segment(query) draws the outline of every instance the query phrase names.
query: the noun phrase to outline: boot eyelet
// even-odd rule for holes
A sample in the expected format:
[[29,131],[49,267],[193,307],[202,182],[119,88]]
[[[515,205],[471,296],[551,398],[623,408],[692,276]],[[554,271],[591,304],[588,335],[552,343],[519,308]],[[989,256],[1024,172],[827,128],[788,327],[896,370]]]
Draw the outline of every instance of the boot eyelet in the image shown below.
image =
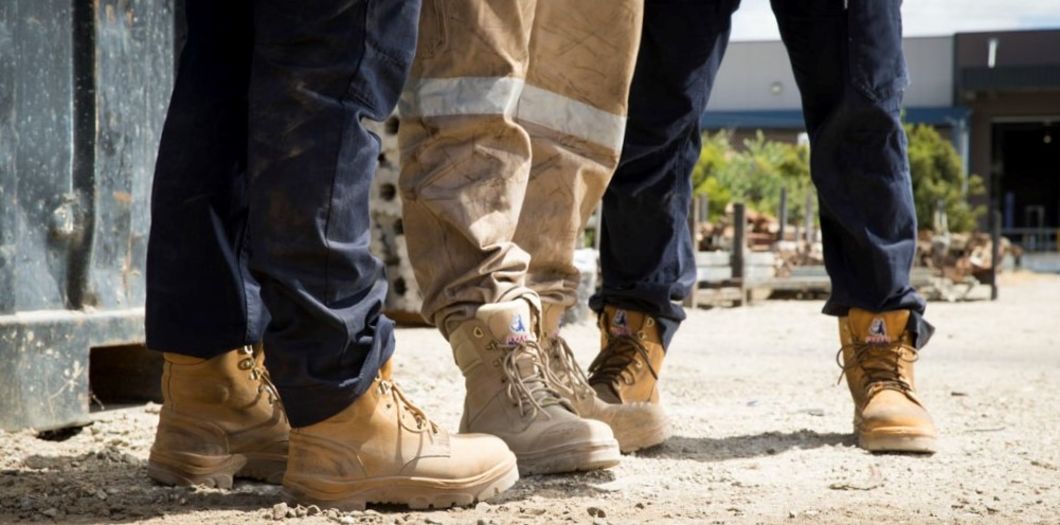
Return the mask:
[[251,369],[256,363],[251,359],[242,359],[238,365],[240,369],[247,370]]
[[651,327],[652,327],[655,325],[655,321],[653,318],[649,317],[648,317],[646,321],[646,326]]
[[639,339],[644,340],[646,339],[646,335],[645,332],[641,331],[640,330],[637,334],[639,338]]
[[472,330],[473,335],[477,338],[481,338],[484,337],[484,331],[479,327],[474,327],[473,332]]

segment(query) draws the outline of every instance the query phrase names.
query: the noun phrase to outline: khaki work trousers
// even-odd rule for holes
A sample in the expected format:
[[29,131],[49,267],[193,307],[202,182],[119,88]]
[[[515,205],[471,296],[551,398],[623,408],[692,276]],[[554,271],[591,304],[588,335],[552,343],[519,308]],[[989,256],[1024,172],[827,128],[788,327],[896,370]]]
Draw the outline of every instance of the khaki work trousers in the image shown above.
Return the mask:
[[424,0],[417,53],[411,76],[400,101],[401,190],[409,255],[424,296],[423,315],[447,335],[481,305],[521,298],[570,305],[575,301],[579,275],[571,261],[581,230],[601,197],[618,162],[625,129],[628,97],[641,31],[644,0]]

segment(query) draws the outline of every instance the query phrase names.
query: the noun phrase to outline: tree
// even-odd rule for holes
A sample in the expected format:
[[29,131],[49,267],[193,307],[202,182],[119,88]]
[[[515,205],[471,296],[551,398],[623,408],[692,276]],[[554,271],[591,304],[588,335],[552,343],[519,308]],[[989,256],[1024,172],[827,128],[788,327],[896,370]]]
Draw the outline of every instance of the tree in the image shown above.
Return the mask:
[[908,153],[918,225],[922,229],[932,228],[935,211],[940,207],[946,212],[949,229],[956,232],[966,232],[975,229],[978,218],[985,212],[984,206],[972,207],[966,197],[983,194],[985,189],[982,179],[976,175],[968,176],[968,195],[963,194],[962,183],[964,173],[962,160],[950,142],[942,138],[935,128],[922,124],[912,125],[907,123],[905,127],[909,143]]

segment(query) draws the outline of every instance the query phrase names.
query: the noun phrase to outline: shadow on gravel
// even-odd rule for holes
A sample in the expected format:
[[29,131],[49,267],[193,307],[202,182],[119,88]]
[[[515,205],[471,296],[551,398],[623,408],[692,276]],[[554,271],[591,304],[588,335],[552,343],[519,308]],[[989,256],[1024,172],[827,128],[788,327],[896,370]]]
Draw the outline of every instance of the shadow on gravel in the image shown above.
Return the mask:
[[[206,510],[230,510],[261,513],[262,521],[273,505],[281,501],[278,487],[237,479],[233,490],[160,486],[147,477],[146,461],[112,449],[75,456],[28,456],[17,470],[0,470],[0,523],[25,522],[96,524],[111,523],[128,523],[165,515],[176,515]],[[554,499],[598,496],[600,491],[592,486],[615,481],[615,474],[608,470],[572,474],[528,476],[521,479],[511,490],[490,501],[491,505],[506,508],[519,508],[521,501],[533,496]],[[402,506],[374,505],[370,509],[382,514],[409,514],[410,510]]]
[[853,434],[827,433],[820,433],[808,430],[800,430],[795,432],[767,432],[762,434],[733,436],[722,438],[675,436],[658,446],[638,453],[639,457],[647,458],[684,459],[706,462],[714,462],[774,455],[792,449],[810,449],[836,445],[855,446]]
[[617,480],[613,470],[595,470],[597,471],[568,473],[549,475],[536,475],[522,477],[518,483],[510,490],[499,497],[494,503],[498,504],[509,503],[517,503],[532,496],[551,499],[566,499],[582,497],[599,497],[600,491],[596,486]]
[[279,501],[278,487],[238,480],[233,490],[223,491],[214,489],[159,486],[146,476],[146,461],[109,449],[104,451],[73,456],[29,456],[23,461],[24,469],[0,471],[0,522],[20,521],[29,522],[96,523],[114,523],[131,522],[157,516],[186,513],[206,509],[251,511],[268,508]]

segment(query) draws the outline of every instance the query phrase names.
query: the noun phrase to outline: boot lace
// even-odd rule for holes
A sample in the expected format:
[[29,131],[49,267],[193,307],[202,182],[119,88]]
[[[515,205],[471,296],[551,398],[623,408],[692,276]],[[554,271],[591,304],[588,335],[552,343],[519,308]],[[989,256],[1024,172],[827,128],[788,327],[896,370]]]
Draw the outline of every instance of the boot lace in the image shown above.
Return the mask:
[[658,381],[658,375],[651,363],[648,351],[637,337],[630,335],[609,335],[607,344],[605,347],[589,366],[589,372],[594,378],[593,382],[605,382],[613,385],[618,379],[628,385],[632,385],[635,380],[634,369],[641,366],[636,359],[638,355],[642,357],[643,362],[654,379]]
[[[502,380],[506,385],[506,396],[519,411],[521,417],[533,418],[546,407],[557,405],[563,406],[573,411],[571,405],[557,393],[551,385],[559,382],[549,368],[547,362],[540,357],[544,354],[536,341],[527,341],[509,347],[493,343],[489,346],[495,349],[502,348],[508,350],[500,362],[504,375]],[[546,417],[552,418],[546,411]]]
[[[914,363],[920,358],[917,350],[898,341],[897,342],[879,343],[855,342],[843,345],[836,353],[836,363],[842,369],[836,384],[840,383],[849,369],[860,368],[864,374],[866,394],[870,397],[879,391],[887,389],[905,393],[911,393],[913,388],[901,371],[901,362]],[[853,358],[850,363],[844,364],[842,357],[845,350],[852,350]]]
[[550,365],[553,361],[558,366],[558,370],[551,370],[558,383],[564,385],[572,391],[580,398],[586,397],[593,394],[593,390],[585,373],[577,363],[571,348],[563,337],[557,335],[551,338],[552,353],[544,353]]
[[399,412],[404,411],[408,412],[413,418],[416,424],[416,430],[426,430],[433,434],[439,433],[439,428],[437,424],[427,416],[423,410],[409,400],[397,384],[390,380],[379,378],[379,392],[384,396],[390,396]]
[[237,363],[240,369],[248,371],[251,379],[258,383],[258,393],[267,395],[268,402],[271,406],[280,400],[278,392],[267,370],[259,362],[257,358],[262,351],[250,345],[242,347],[240,351],[245,356]]

